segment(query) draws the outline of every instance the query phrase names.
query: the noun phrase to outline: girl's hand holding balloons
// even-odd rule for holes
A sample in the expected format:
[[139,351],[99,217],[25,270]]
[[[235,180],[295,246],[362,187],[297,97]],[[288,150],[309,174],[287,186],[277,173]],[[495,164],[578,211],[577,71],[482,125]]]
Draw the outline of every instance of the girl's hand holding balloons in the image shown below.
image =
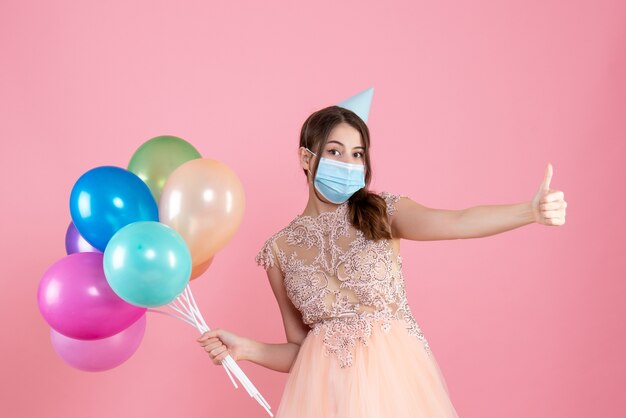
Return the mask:
[[221,365],[222,360],[229,354],[235,361],[245,359],[244,354],[247,350],[250,344],[250,340],[220,328],[216,328],[202,334],[197,340],[211,358],[212,362],[216,365]]

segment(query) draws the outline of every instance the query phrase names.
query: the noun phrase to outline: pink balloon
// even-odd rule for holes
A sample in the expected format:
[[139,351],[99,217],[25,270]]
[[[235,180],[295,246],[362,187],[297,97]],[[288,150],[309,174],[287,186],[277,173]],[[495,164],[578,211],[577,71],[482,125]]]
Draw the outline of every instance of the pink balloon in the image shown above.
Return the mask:
[[121,332],[110,337],[96,340],[82,340],[69,338],[51,328],[51,341],[54,349],[63,360],[70,365],[80,370],[94,372],[108,370],[119,366],[131,357],[135,353],[144,337],[146,326],[146,315],[143,315],[133,324]]
[[110,337],[123,331],[145,314],[146,308],[133,305],[120,298],[112,289],[106,279],[103,267],[103,254],[94,252],[81,252],[69,255],[57,261],[46,271],[39,284],[37,298],[40,312],[51,327],[67,337],[84,340],[92,340]]

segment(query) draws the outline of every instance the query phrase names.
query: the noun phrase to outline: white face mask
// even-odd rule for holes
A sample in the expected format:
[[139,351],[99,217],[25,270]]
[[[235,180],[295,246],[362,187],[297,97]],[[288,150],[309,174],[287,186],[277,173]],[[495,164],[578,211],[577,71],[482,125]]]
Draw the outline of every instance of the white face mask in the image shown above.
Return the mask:
[[[365,186],[365,166],[360,164],[347,163],[322,157],[320,160],[314,182],[315,188],[328,200],[333,203],[339,204],[345,202],[356,192]],[[318,156],[307,148],[304,148],[315,156]]]

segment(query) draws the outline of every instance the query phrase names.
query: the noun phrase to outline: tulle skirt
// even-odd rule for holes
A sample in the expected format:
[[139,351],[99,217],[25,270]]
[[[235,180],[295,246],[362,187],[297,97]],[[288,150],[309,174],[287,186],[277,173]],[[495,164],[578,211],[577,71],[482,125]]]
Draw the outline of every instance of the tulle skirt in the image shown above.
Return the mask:
[[431,418],[458,417],[449,397],[447,385],[432,352],[427,353],[421,340],[408,333],[404,320],[394,319],[388,332],[384,332],[375,320],[367,345],[357,341],[353,349],[353,357],[351,366],[341,368],[337,357],[334,353],[324,354],[324,324],[318,334],[309,331],[291,368],[281,400],[275,414],[275,418],[379,418],[383,417],[404,418]]

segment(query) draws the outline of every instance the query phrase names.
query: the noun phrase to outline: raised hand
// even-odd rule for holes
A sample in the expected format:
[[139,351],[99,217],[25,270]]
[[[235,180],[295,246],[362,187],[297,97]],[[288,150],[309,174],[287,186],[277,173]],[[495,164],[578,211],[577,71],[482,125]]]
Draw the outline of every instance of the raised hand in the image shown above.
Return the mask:
[[565,219],[567,203],[564,199],[564,193],[558,190],[550,189],[550,183],[553,172],[552,165],[548,163],[543,180],[538,190],[534,196],[531,203],[535,222],[546,225],[559,226],[565,224]]

